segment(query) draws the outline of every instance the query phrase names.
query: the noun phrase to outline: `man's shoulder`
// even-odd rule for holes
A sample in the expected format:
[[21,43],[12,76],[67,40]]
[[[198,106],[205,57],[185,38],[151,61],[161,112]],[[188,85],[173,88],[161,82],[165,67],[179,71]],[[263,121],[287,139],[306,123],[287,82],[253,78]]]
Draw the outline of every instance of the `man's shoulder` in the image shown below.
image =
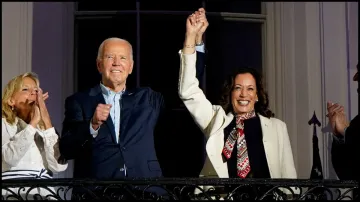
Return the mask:
[[357,115],[351,120],[350,124],[353,124],[360,125],[360,119],[359,115]]
[[161,96],[161,93],[152,89],[153,88],[147,87],[138,87],[136,88],[130,89],[128,92],[129,95],[133,94],[140,95],[150,96],[155,95]]
[[163,100],[163,96],[160,92],[156,91],[149,87],[137,87],[139,88],[132,89],[127,92],[127,95],[132,96],[134,96],[137,104],[149,104],[152,106],[156,107],[161,106],[164,101]]

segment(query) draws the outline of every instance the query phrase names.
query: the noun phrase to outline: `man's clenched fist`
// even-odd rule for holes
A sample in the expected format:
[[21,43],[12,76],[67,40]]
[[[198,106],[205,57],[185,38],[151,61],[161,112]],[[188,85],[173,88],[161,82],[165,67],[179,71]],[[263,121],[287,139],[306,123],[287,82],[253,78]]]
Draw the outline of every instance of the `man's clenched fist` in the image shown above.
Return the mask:
[[112,105],[110,104],[98,104],[97,106],[91,122],[93,130],[97,130],[104,121],[106,121],[110,113],[110,109]]

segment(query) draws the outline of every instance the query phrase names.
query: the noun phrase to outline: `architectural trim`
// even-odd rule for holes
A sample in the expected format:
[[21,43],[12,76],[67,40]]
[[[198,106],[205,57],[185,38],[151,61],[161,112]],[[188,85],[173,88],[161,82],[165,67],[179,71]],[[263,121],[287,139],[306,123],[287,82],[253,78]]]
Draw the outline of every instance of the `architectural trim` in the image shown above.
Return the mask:
[[[270,102],[270,107],[274,110],[276,117],[284,121],[287,125],[293,151],[294,160],[299,178],[309,178],[312,164],[312,139],[313,129],[307,122],[315,112],[323,127],[327,124],[324,109],[325,100],[324,93],[325,86],[322,79],[324,71],[321,61],[322,57],[320,27],[320,6],[319,2],[266,2],[266,11],[267,15],[266,28],[266,61],[265,68],[267,89],[269,94]],[[327,145],[323,139],[321,128],[317,128],[319,143],[320,156],[323,163],[324,177],[327,177],[328,170]]]
[[2,74],[3,72],[2,81],[2,90],[6,83],[13,77],[26,72],[31,71],[32,63],[32,32],[33,10],[33,2],[2,2]]
[[356,29],[355,17],[357,13],[356,9],[351,10],[352,15],[348,14],[349,8],[345,2],[265,2],[267,18],[265,29],[265,59],[264,72],[270,100],[270,107],[274,110],[276,117],[284,121],[287,125],[293,151],[294,159],[299,178],[309,178],[312,164],[312,128],[307,122],[315,112],[322,125],[317,131],[319,142],[320,155],[322,162],[324,179],[335,179],[336,175],[332,168],[331,153],[332,136],[329,129],[326,114],[326,101],[341,103],[349,114],[356,111],[351,105],[354,100],[354,92],[350,92],[349,85],[350,80],[349,73],[353,73],[357,70],[348,66],[350,62],[355,67],[357,60],[354,55],[358,48],[354,45],[349,48],[348,38],[356,41],[357,31],[350,31]]

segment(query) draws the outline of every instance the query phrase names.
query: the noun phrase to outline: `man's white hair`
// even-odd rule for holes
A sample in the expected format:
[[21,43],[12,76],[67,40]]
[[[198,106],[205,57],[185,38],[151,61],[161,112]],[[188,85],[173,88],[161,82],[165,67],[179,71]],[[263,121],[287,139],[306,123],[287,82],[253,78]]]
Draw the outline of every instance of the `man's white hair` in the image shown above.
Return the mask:
[[133,59],[133,51],[132,46],[127,40],[116,37],[111,37],[106,39],[101,43],[99,47],[98,52],[97,58],[98,60],[102,58],[103,54],[103,52],[104,44],[109,41],[113,41],[126,42],[129,44],[130,50],[130,56],[132,61]]

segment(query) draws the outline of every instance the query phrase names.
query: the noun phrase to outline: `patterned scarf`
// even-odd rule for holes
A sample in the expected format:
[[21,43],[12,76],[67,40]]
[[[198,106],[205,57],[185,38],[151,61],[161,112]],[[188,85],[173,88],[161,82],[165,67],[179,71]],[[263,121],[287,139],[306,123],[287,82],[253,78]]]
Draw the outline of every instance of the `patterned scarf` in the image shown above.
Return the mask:
[[247,149],[244,131],[244,120],[252,118],[256,116],[254,109],[253,111],[247,113],[242,115],[237,115],[236,118],[236,126],[230,133],[230,134],[227,139],[224,146],[223,151],[224,156],[228,159],[230,158],[235,144],[237,141],[237,175],[242,178],[246,178],[247,175],[250,171],[250,166]]

